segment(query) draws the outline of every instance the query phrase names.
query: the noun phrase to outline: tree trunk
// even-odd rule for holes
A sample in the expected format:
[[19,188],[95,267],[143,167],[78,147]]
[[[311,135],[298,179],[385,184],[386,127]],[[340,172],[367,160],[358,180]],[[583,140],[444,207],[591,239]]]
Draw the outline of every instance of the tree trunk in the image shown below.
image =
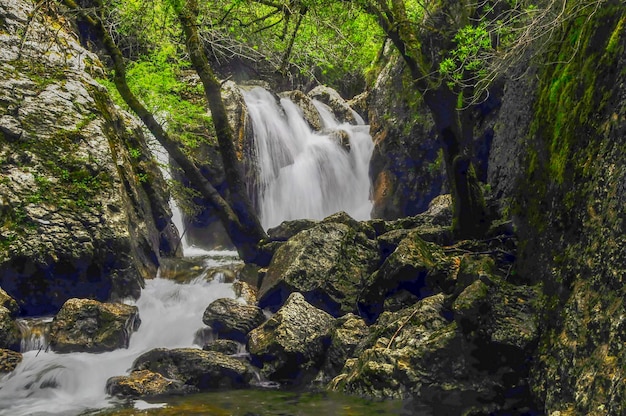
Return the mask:
[[488,226],[485,203],[476,173],[471,160],[471,150],[466,138],[472,136],[464,133],[457,108],[457,96],[445,84],[434,90],[428,90],[423,97],[434,119],[436,128],[443,147],[447,176],[453,203],[453,232],[457,238],[470,238],[483,236]]
[[253,262],[266,263],[263,255],[259,248],[259,242],[267,236],[261,227],[257,228],[247,226],[245,221],[242,222],[237,213],[204,176],[191,160],[184,154],[178,142],[172,140],[155,118],[153,114],[147,110],[132,92],[127,84],[125,63],[121,52],[99,19],[89,14],[78,6],[74,0],[63,0],[64,5],[78,13],[78,20],[88,25],[93,29],[97,39],[101,41],[111,59],[114,71],[114,82],[118,91],[126,103],[139,118],[184,172],[188,179],[216,211],[237,251],[244,262]]
[[235,149],[233,132],[228,120],[227,112],[221,94],[221,85],[209,64],[205,52],[204,46],[197,31],[197,22],[198,8],[196,0],[186,0],[184,6],[178,1],[175,8],[182,26],[186,41],[187,48],[192,64],[202,83],[215,128],[226,177],[229,192],[227,197],[233,210],[236,214],[244,228],[244,235],[250,236],[258,242],[266,236],[258,217],[247,194],[245,185],[242,178],[242,169]]

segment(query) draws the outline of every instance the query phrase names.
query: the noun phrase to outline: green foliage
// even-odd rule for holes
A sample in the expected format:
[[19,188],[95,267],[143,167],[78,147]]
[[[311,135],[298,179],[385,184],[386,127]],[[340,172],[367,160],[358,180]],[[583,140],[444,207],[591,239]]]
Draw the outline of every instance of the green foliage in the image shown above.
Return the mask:
[[469,79],[482,78],[485,74],[486,63],[483,58],[484,52],[492,50],[491,38],[485,23],[481,23],[476,26],[468,25],[460,29],[454,37],[456,47],[448,52],[446,58],[442,60],[439,66],[439,71],[442,76],[447,79],[451,87],[458,84],[464,84]]

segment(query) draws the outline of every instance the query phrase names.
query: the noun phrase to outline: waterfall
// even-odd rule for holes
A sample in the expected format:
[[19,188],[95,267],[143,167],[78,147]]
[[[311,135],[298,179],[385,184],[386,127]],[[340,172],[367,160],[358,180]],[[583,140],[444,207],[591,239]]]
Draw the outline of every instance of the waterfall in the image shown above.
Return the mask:
[[[132,334],[129,348],[99,354],[85,353],[58,354],[44,349],[25,351],[23,360],[12,373],[3,376],[0,380],[0,415],[12,416],[29,415],[76,415],[91,409],[97,409],[111,406],[111,399],[107,397],[105,390],[106,381],[109,377],[127,374],[134,360],[142,353],[157,347],[173,348],[193,346],[194,338],[198,329],[203,328],[202,317],[205,308],[215,299],[234,296],[231,284],[208,281],[201,276],[186,285],[157,277],[147,281],[141,296],[137,301],[127,301],[138,307],[142,322],[137,332]],[[224,252],[220,252],[220,264],[207,260],[206,267],[222,266],[225,261],[237,261],[236,252],[226,252],[229,256],[224,260]]]
[[[370,198],[370,182],[368,172],[373,146],[368,127],[359,115],[354,116],[362,124],[354,125],[338,122],[328,107],[319,101],[313,100],[324,126],[322,132],[313,132],[303,117],[302,110],[289,99],[284,98],[277,102],[274,95],[259,87],[243,93],[250,117],[254,134],[254,154],[258,168],[257,198],[259,214],[263,225],[266,229],[278,225],[283,221],[302,218],[320,219],[339,211],[345,211],[353,217],[360,220],[369,219],[372,205]],[[342,145],[341,138],[346,137],[349,142]]]

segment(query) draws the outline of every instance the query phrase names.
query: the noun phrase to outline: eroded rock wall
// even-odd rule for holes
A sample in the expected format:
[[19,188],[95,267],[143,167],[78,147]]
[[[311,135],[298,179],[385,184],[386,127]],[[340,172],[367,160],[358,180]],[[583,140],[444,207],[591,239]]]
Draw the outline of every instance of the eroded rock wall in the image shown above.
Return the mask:
[[518,273],[543,284],[541,338],[531,371],[531,388],[548,415],[569,414],[620,415],[626,407],[625,296],[626,243],[624,222],[626,171],[626,7],[622,1],[607,1],[601,8],[567,24],[557,42],[541,58],[541,65],[520,72],[507,83],[504,100],[507,112],[500,116],[501,124],[496,128],[489,169],[493,187],[500,196],[512,199],[512,211],[520,237],[520,257]]
[[68,298],[77,297],[102,300],[138,295],[144,279],[155,275],[160,256],[174,254],[178,234],[171,224],[166,187],[156,164],[151,157],[140,127],[114,106],[106,91],[93,78],[104,76],[97,57],[81,47],[64,18],[43,4],[36,8],[34,2],[26,0],[0,0],[0,286],[19,302],[22,316],[55,313]]

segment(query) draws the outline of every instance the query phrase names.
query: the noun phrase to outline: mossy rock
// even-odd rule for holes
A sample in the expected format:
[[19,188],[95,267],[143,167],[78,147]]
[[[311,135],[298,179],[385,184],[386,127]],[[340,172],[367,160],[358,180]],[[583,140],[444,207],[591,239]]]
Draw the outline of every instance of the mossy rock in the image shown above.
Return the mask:
[[50,328],[50,345],[53,350],[60,353],[79,352],[103,352],[128,347],[131,334],[138,329],[141,322],[138,315],[138,307],[119,303],[102,303],[94,300],[73,298],[68,300],[54,318]]

